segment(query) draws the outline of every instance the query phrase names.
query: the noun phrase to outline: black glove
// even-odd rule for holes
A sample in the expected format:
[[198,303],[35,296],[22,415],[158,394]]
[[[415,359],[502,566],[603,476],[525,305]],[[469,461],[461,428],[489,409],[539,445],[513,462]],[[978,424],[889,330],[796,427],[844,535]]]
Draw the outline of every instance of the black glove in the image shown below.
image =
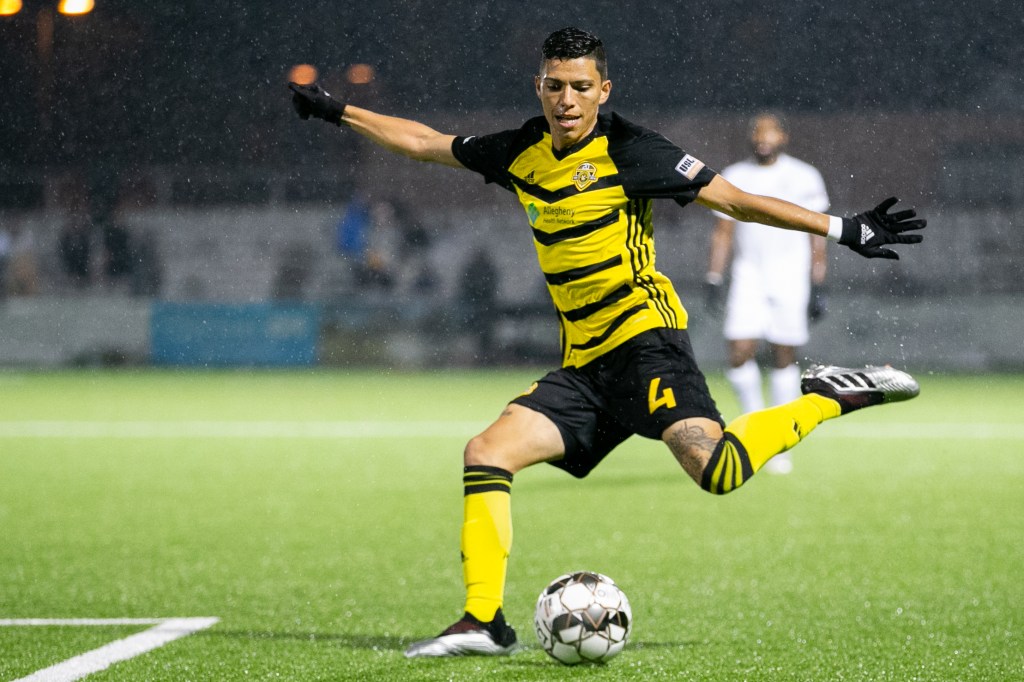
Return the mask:
[[292,82],[287,85],[293,92],[292,102],[300,118],[307,120],[312,116],[340,126],[345,104],[333,99],[328,92],[316,84],[308,85],[302,85]]
[[808,319],[813,323],[818,322],[827,315],[827,303],[825,291],[823,285],[812,285],[808,307]]
[[925,219],[914,220],[916,213],[913,209],[906,210],[891,214],[886,213],[899,200],[894,197],[890,197],[871,210],[856,215],[852,218],[843,218],[842,233],[839,243],[847,246],[864,257],[875,258],[898,259],[898,254],[893,250],[880,247],[887,244],[909,244],[918,243],[923,240],[923,235],[906,235],[901,233],[911,230],[923,229],[927,224]]
[[717,281],[710,278],[706,279],[702,286],[705,310],[710,314],[716,316],[720,316],[724,311],[724,285],[719,275]]

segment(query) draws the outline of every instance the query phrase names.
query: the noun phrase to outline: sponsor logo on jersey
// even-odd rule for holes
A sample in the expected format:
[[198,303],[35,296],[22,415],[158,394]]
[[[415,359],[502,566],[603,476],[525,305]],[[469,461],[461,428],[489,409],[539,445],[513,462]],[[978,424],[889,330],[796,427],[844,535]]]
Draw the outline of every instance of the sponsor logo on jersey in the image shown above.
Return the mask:
[[536,182],[535,179],[535,171],[531,170],[529,174],[524,178],[525,182],[529,184],[533,184]]
[[544,206],[543,211],[545,219],[554,220],[557,222],[568,222],[575,217],[575,209],[556,206]]
[[529,222],[532,227],[537,227],[539,223],[547,225],[566,225],[575,224],[575,209],[557,206],[552,206],[546,205],[539,207],[532,202],[526,206],[526,211]]
[[528,219],[531,226],[535,226],[536,222],[540,215],[540,212],[535,204],[531,202],[526,208]]
[[704,168],[705,164],[687,153],[676,166],[675,170],[688,179],[692,180],[696,177],[700,170]]
[[572,179],[575,185],[579,191],[583,191],[587,187],[597,181],[597,170],[595,165],[589,162],[582,162],[576,169]]

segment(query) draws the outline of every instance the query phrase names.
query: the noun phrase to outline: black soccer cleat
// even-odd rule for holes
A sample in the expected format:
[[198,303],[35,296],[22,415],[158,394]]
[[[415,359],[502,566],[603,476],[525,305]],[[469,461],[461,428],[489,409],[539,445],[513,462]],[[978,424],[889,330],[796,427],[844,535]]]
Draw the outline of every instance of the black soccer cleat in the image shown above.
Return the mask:
[[409,658],[420,657],[443,657],[473,655],[496,656],[509,655],[517,649],[517,639],[514,629],[506,623],[500,607],[492,621],[485,623],[467,613],[458,621],[449,627],[436,637],[415,642],[406,649],[405,656]]
[[801,374],[801,390],[803,394],[815,393],[834,400],[841,406],[841,413],[845,414],[862,408],[884,403],[904,401],[916,397],[920,391],[918,382],[908,374],[888,366],[869,366],[859,369],[852,369],[822,365],[813,365]]

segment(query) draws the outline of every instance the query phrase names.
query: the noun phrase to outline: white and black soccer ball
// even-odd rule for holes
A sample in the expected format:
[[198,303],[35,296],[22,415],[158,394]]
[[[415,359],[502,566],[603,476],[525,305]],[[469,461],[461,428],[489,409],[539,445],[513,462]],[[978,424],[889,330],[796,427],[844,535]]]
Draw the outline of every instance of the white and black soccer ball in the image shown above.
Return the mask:
[[550,583],[540,594],[536,605],[534,618],[535,630],[542,646],[548,654],[563,664],[572,665],[585,662],[604,663],[619,654],[627,643],[632,627],[632,616],[630,604],[626,596],[613,580],[601,574],[588,571],[581,571],[561,576]]

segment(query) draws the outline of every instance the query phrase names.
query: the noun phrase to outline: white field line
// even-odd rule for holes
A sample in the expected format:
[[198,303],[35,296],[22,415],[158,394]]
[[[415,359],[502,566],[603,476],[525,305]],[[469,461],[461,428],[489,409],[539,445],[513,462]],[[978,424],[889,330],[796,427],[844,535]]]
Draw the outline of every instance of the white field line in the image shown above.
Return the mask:
[[216,438],[349,439],[372,438],[459,437],[469,437],[483,430],[487,423],[481,422],[429,421],[415,422],[385,421],[110,421],[36,421],[0,421],[0,438],[129,438],[152,439],[177,438]]
[[169,619],[165,618],[86,618],[64,619],[40,618],[25,618],[21,619],[0,619],[0,626],[16,627],[33,626],[107,626],[130,625],[154,625],[163,623]]
[[[221,438],[228,439],[391,439],[437,437],[444,438],[467,438],[483,430],[488,424],[483,421],[155,421],[71,421],[28,420],[24,421],[0,421],[0,439],[26,438],[31,439],[53,438],[80,439],[100,438],[139,439]],[[816,440],[827,438],[874,440],[909,438],[924,440],[972,439],[1024,441],[1024,424],[996,423],[898,423],[876,424],[861,420],[856,423],[827,423],[818,428],[810,438]]]
[[107,668],[116,663],[138,656],[176,640],[212,626],[220,620],[215,617],[196,617],[191,618],[135,619],[20,619],[0,620],[0,626],[41,626],[45,625],[68,626],[138,625],[153,624],[151,628],[68,659],[12,682],[71,682]]

